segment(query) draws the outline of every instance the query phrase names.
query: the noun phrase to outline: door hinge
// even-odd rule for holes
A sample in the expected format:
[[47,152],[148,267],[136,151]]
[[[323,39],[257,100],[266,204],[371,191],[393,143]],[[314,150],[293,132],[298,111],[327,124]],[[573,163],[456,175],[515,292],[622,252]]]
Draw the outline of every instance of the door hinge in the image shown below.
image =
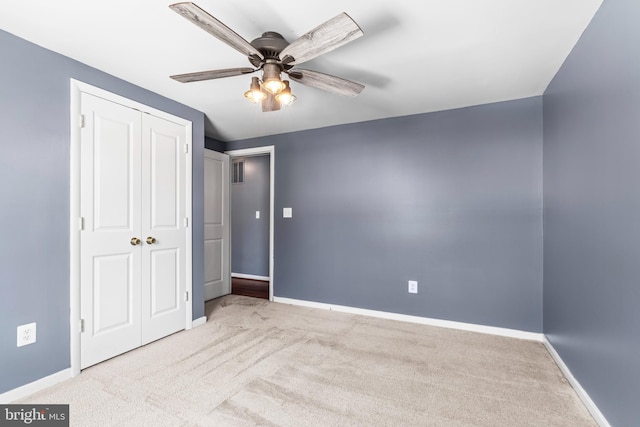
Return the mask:
[[185,146],[184,150],[185,154],[189,153],[189,145],[187,144],[185,144]]
[[85,115],[80,115],[80,128],[84,128],[85,126]]
[[83,333],[84,331],[84,319],[80,319],[80,332]]
[[189,293],[187,290],[185,293],[185,302],[188,302],[189,300]]
[[83,231],[85,226],[85,222],[84,217],[79,217],[79,230],[82,231]]
[[186,217],[184,219],[184,225],[186,228],[189,227],[189,219],[190,218]]

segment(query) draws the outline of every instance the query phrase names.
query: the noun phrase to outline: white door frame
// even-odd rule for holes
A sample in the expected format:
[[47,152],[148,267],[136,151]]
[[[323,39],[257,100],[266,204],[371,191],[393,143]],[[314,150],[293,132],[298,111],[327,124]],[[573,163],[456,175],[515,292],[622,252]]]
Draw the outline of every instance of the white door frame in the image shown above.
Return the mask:
[[[274,287],[274,211],[275,201],[274,194],[275,182],[274,178],[275,164],[275,146],[271,145],[272,146],[266,146],[244,149],[226,151],[224,152],[230,156],[230,161],[232,161],[234,157],[240,157],[261,155],[268,154],[270,157],[270,187],[269,189],[270,193],[269,238],[269,301],[273,301],[274,297],[273,293]],[[233,212],[231,212],[231,217],[233,217]],[[231,239],[231,245],[233,245],[233,241]]]
[[[127,107],[185,126],[187,146],[192,146],[192,122],[85,83],[74,79],[70,79],[70,339],[71,373],[73,377],[80,373],[80,318],[81,309],[80,294],[80,225],[80,131],[82,124],[80,96],[84,92]],[[188,222],[186,230],[186,290],[189,296],[189,300],[186,305],[185,329],[191,329],[193,312],[192,289],[192,240],[192,149],[191,147],[186,155],[186,202],[185,212]]]

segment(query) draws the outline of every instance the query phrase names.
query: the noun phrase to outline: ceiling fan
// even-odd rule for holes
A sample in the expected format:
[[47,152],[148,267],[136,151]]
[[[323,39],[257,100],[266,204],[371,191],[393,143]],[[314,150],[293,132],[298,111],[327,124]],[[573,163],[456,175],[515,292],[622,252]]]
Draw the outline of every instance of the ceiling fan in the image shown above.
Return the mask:
[[342,13],[318,26],[291,43],[287,42],[278,32],[267,31],[250,43],[221,22],[192,2],[182,2],[168,6],[174,11],[247,57],[253,68],[246,67],[212,70],[169,76],[175,80],[183,83],[222,78],[253,73],[262,69],[262,79],[253,76],[249,91],[244,96],[253,102],[261,104],[264,112],[279,110],[281,105],[287,105],[295,100],[287,80],[280,80],[281,73],[287,74],[291,80],[312,87],[345,96],[355,96],[362,92],[364,85],[335,76],[311,70],[295,68],[296,66],[337,48],[362,36],[362,30],[346,13]]

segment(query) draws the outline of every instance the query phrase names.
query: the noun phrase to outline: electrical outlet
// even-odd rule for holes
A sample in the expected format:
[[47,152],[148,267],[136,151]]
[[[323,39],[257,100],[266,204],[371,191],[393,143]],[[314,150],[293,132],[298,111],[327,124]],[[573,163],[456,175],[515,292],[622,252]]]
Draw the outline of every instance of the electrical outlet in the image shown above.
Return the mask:
[[408,281],[408,292],[411,293],[417,294],[418,292],[418,282],[416,281]]
[[28,324],[17,326],[17,347],[19,347],[34,343],[36,342],[36,322]]

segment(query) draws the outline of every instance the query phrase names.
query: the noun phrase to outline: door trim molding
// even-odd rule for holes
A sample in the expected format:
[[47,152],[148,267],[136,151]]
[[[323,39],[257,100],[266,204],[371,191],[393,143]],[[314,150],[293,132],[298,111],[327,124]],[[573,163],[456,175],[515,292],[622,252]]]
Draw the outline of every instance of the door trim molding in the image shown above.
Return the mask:
[[[235,157],[239,157],[260,155],[269,154],[270,158],[270,190],[270,208],[269,231],[269,301],[274,301],[274,284],[275,280],[274,275],[274,214],[275,199],[274,195],[275,183],[275,145],[226,151],[224,152],[229,155],[231,160]],[[230,245],[234,245],[232,241]]]
[[189,149],[186,155],[186,199],[185,214],[189,223],[186,229],[186,290],[189,296],[189,300],[186,305],[185,329],[193,328],[192,255],[193,235],[192,206],[192,181],[193,177],[192,166],[193,161],[192,122],[146,105],[74,79],[70,79],[70,363],[71,377],[80,374],[80,315],[81,311],[80,286],[80,155],[81,105],[80,101],[81,93],[86,93],[178,124],[185,127],[186,139]]

